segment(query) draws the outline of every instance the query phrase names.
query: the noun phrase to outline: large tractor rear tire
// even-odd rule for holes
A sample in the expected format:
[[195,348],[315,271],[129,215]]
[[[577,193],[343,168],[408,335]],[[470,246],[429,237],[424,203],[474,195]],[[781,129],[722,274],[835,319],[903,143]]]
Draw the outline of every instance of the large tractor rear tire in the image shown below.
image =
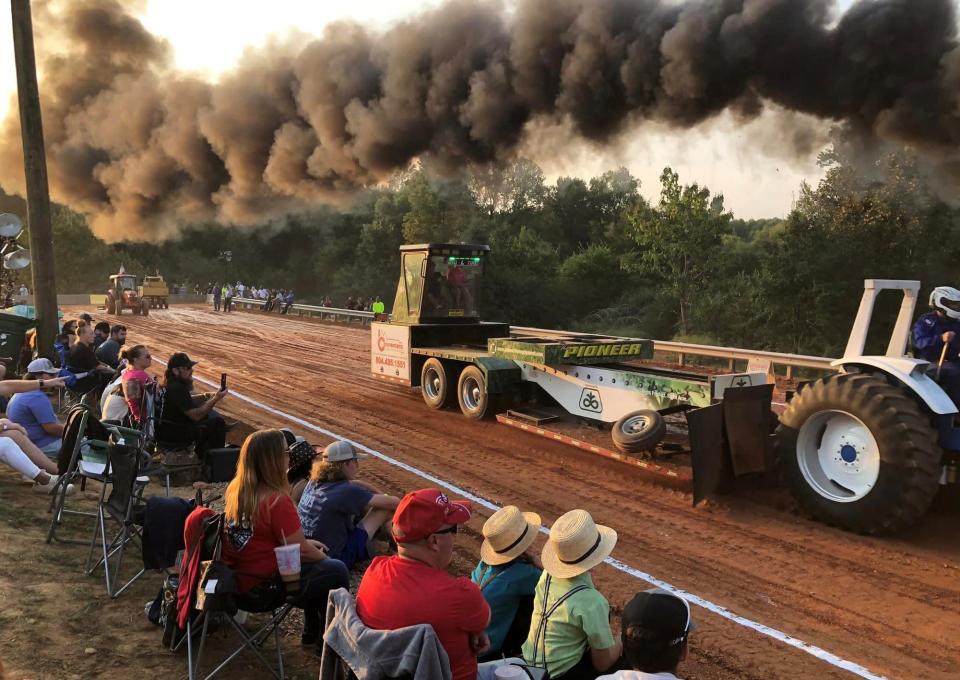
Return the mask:
[[655,410],[639,410],[627,414],[619,419],[614,425],[611,431],[611,435],[616,448],[625,453],[638,453],[651,450],[662,440],[666,432],[666,425],[663,416]]
[[482,371],[476,365],[471,365],[464,368],[459,377],[457,389],[458,400],[462,413],[470,419],[479,420],[484,418],[491,410],[491,398],[487,390],[486,379]]
[[107,297],[105,302],[107,314],[112,315],[116,314],[115,303],[113,299],[109,297]]
[[149,305],[142,303],[141,302],[140,308],[140,312],[142,316],[148,316],[149,312]]
[[937,491],[942,454],[935,430],[908,389],[889,384],[883,377],[866,374],[842,374],[822,379],[804,387],[791,402],[781,417],[776,433],[777,454],[788,486],[804,510],[820,521],[862,534],[878,534],[899,531],[917,521],[928,509]]
[[114,314],[119,315],[117,316],[122,315],[122,309],[123,311],[122,302],[119,300],[115,300],[113,304],[114,308]]
[[447,367],[438,358],[430,358],[425,361],[421,371],[421,389],[423,400],[429,408],[436,410],[442,409],[450,403],[452,394],[450,374]]

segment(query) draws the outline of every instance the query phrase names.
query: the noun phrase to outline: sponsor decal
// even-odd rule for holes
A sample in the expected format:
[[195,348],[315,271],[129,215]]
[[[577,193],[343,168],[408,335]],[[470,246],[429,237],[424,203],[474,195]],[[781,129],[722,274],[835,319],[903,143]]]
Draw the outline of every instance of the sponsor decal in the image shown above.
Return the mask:
[[377,343],[378,349],[382,352],[387,350],[388,348],[395,351],[401,352],[405,352],[404,343],[400,341],[391,339],[386,337],[382,330],[377,329],[378,334]]
[[643,350],[643,343],[612,343],[608,344],[572,345],[565,348],[563,355],[563,359],[586,357],[611,357],[637,355],[642,354]]
[[599,391],[593,388],[584,388],[581,394],[579,403],[582,410],[597,413],[602,413],[603,407]]

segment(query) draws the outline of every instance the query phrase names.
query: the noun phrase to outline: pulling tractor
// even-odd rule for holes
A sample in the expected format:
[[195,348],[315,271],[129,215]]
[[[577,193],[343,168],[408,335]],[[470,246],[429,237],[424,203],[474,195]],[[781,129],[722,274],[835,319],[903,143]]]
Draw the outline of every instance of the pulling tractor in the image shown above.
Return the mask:
[[[427,244],[401,246],[401,274],[390,321],[373,321],[371,329],[371,372],[377,378],[420,389],[425,405],[434,410],[456,405],[467,419],[480,419],[493,415],[506,425],[522,421],[539,424],[563,418],[590,423],[596,430],[609,430],[613,445],[621,454],[632,455],[654,449],[667,432],[665,415],[708,407],[745,388],[759,387],[760,406],[748,427],[757,432],[755,421],[769,415],[770,393],[765,373],[747,373],[713,376],[638,364],[653,355],[653,342],[647,339],[555,332],[520,333],[507,324],[480,321],[478,304],[485,257],[490,252],[487,245]],[[735,440],[755,444],[764,438],[747,435]],[[746,454],[756,455],[757,445],[747,447]],[[732,421],[725,424],[728,429],[737,426]]]
[[[941,485],[957,482],[957,465],[960,460],[960,428],[954,427],[958,408],[936,381],[937,370],[928,362],[905,355],[920,283],[915,281],[868,279],[843,357],[833,363],[842,372],[803,385],[781,416],[774,443],[786,482],[803,508],[817,519],[858,533],[875,534],[899,531],[916,522],[928,509]],[[902,291],[901,305],[884,355],[863,355],[877,297],[884,290]]]
[[[915,281],[868,280],[844,356],[834,364],[841,372],[802,385],[777,421],[770,410],[773,389],[764,373],[709,375],[642,364],[653,355],[653,342],[645,339],[556,332],[525,333],[506,324],[480,321],[478,309],[480,286],[488,245],[424,244],[401,247],[401,273],[390,321],[373,321],[371,328],[371,372],[380,379],[420,389],[425,405],[434,410],[456,405],[466,418],[479,419],[507,410],[496,420],[507,423],[526,418],[537,424],[560,414],[609,430],[615,448],[628,457],[654,448],[665,435],[665,415],[683,411],[687,417],[694,503],[718,490],[730,477],[777,468],[801,507],[818,520],[858,533],[875,534],[899,531],[917,521],[929,507],[941,484],[956,482],[960,447],[960,428],[953,426],[959,409],[929,374],[930,363],[904,355],[920,283]],[[882,290],[900,290],[904,296],[886,352],[883,356],[863,355],[876,299]]]
[[110,276],[111,286],[107,292],[105,301],[107,314],[121,315],[124,309],[130,309],[135,314],[147,316],[149,311],[149,305],[138,295],[135,275],[126,273],[121,265],[119,273]]

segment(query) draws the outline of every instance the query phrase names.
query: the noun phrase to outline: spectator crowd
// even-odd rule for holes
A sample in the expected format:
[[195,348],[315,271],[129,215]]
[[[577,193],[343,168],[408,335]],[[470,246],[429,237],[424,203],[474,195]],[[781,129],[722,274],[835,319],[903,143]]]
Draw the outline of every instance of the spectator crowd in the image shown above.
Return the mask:
[[[245,285],[242,281],[234,283],[209,283],[206,289],[207,293],[211,297],[214,311],[221,311],[228,313],[234,309],[234,299],[262,300],[262,311],[267,312],[278,312],[286,315],[296,300],[294,290],[284,288],[270,288],[253,285]],[[379,296],[370,297],[350,296],[340,305],[336,305],[333,298],[328,295],[322,295],[317,306],[358,311],[370,311],[383,314],[384,304]]]
[[[249,598],[267,598],[281,586],[275,548],[298,544],[301,566],[298,588],[286,600],[303,611],[302,645],[322,650],[325,636],[339,622],[323,621],[331,590],[351,588],[351,574],[355,575],[355,624],[377,631],[402,631],[424,623],[431,628],[445,656],[451,680],[492,680],[496,678],[610,679],[675,678],[694,627],[687,601],[660,588],[638,592],[623,608],[618,627],[611,624],[611,605],[595,585],[592,573],[616,550],[616,530],[596,523],[588,511],[578,508],[562,514],[546,532],[540,514],[507,504],[484,521],[479,552],[469,577],[450,574],[460,530],[474,517],[471,502],[451,499],[435,488],[413,490],[398,498],[363,479],[364,454],[348,441],[335,441],[321,449],[288,430],[264,429],[249,434],[238,451],[236,471],[224,494],[222,562],[236,573],[238,593]],[[51,399],[63,390],[95,409],[101,420],[150,431],[161,447],[187,446],[202,456],[224,447],[231,425],[215,409],[230,395],[224,384],[215,392],[197,392],[194,380],[195,361],[184,351],[171,354],[161,379],[149,374],[153,359],[147,345],[128,343],[127,328],[83,316],[65,321],[55,343],[57,363],[41,357],[30,361],[24,380],[0,380],[6,416],[0,420],[0,460],[18,471],[38,492],[48,493],[56,486],[64,426]],[[261,294],[262,289],[227,283],[213,299],[227,313],[233,296]],[[537,549],[537,538],[546,533],[546,541]]]

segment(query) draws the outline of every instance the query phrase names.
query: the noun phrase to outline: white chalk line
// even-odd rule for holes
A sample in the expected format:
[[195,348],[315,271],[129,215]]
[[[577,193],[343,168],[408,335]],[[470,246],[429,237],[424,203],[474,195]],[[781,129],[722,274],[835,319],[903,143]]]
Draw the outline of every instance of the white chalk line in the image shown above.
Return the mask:
[[[609,556],[605,562],[619,571],[683,597],[693,604],[703,608],[723,618],[781,642],[813,656],[833,666],[868,680],[889,680],[884,676],[876,674],[856,663],[843,659],[828,651],[803,641],[779,630],[739,615],[722,606],[679,588]],[[500,510],[499,506],[451,483],[353,440],[231,390],[230,395],[268,412],[308,429],[335,439],[346,441],[357,448],[383,461],[431,482],[492,511]],[[219,388],[219,384],[200,377],[193,378],[207,385]],[[550,530],[542,526],[541,532],[548,535]]]

